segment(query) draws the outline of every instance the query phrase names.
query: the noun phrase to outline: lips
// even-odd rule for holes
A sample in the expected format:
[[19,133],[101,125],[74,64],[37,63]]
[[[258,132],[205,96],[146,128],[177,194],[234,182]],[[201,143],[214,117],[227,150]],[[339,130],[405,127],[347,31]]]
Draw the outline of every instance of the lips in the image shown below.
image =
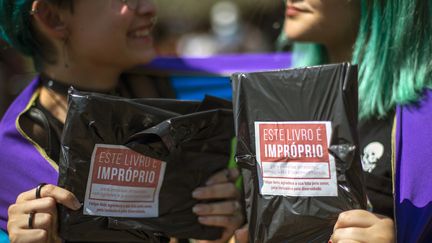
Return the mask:
[[153,24],[149,24],[151,25],[147,25],[136,28],[128,32],[128,36],[134,38],[143,38],[150,37],[152,32],[153,26]]
[[151,32],[151,30],[149,29],[144,29],[135,31],[129,33],[129,36],[135,38],[139,38],[146,37],[150,36]]
[[288,5],[286,9],[286,16],[289,17],[293,17],[301,13],[309,12],[306,10],[292,5]]

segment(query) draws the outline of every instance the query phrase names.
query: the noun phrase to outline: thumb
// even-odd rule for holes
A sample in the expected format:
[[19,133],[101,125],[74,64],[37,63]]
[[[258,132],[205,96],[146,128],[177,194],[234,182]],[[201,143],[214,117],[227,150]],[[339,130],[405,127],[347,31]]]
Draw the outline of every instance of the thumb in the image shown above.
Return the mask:
[[236,243],[248,243],[249,241],[249,235],[248,226],[246,223],[246,225],[242,227],[242,228],[235,231],[235,237]]

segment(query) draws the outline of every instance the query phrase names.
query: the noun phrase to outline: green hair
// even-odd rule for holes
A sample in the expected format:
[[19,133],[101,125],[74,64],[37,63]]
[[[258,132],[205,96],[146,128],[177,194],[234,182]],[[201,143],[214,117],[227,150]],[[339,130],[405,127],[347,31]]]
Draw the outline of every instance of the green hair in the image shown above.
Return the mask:
[[[44,62],[50,63],[55,62],[55,57],[53,57],[53,49],[50,42],[36,31],[34,29],[32,23],[30,11],[34,0],[0,0],[0,38],[7,42],[9,45],[18,50],[25,55],[32,57],[35,62],[36,67],[38,67]],[[69,7],[72,11],[72,0],[48,0],[50,3],[62,8]]]
[[[398,105],[416,102],[421,98],[425,89],[432,87],[432,21],[432,0],[394,0],[390,1],[372,0],[361,0],[361,17],[359,30],[356,42],[354,46],[352,63],[359,64],[359,84],[360,118],[379,117],[384,117]],[[294,51],[294,64],[299,66],[323,64],[328,62],[325,48],[317,44],[295,44]]]
[[298,67],[307,66],[311,66],[324,64],[329,62],[329,61],[326,49],[323,45],[319,44],[309,43],[295,43],[293,46],[293,62],[294,66]]
[[24,0],[0,0],[0,37],[4,40],[10,45],[20,51],[25,55],[34,56],[34,50],[37,49],[37,44],[32,41],[33,37],[33,34],[31,30],[30,16],[30,12],[32,4],[32,1]]

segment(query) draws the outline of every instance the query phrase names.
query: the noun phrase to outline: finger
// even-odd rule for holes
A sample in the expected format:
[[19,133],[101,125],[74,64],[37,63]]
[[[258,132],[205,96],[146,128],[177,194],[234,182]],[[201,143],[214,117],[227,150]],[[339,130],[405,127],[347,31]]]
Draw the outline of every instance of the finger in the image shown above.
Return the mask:
[[356,227],[365,228],[369,227],[375,223],[379,218],[372,213],[365,210],[349,210],[351,211],[342,212],[339,216],[334,228],[335,229],[350,227]]
[[218,184],[210,186],[202,187],[198,188],[193,191],[192,196],[196,199],[202,200],[207,199],[235,199],[240,197],[240,193],[236,187],[233,183],[225,183],[223,184]]
[[236,228],[240,226],[243,220],[241,215],[237,215],[233,216],[202,216],[198,217],[198,221],[202,224],[210,226],[222,227],[227,228],[232,227],[234,226]]
[[199,243],[233,243],[233,239],[230,239],[233,233],[232,232],[224,231],[220,239],[214,240],[193,240],[190,242]]
[[[41,229],[50,232],[52,231],[54,224],[54,219],[53,215],[45,213],[35,213],[33,219],[32,226],[33,224],[33,229]],[[10,223],[14,223],[13,224],[21,229],[30,229],[29,226],[29,214],[23,214],[14,218],[14,220]]]
[[30,212],[35,212],[31,223],[34,229],[41,229],[45,230],[50,234],[56,233],[57,225],[57,214],[56,203],[53,198],[43,198],[34,200],[19,204],[12,205],[9,209],[8,231],[11,231],[25,229],[29,229]]
[[338,242],[330,240],[329,239],[329,243],[363,243],[361,242],[356,241],[352,240],[347,239],[339,241]]
[[[80,202],[77,199],[74,194],[73,194],[67,190],[53,185],[48,184],[41,188],[41,197],[51,197],[55,199],[57,203],[59,203],[71,209],[76,210],[80,208],[81,206]],[[17,199],[17,203],[19,203],[25,201],[34,200],[36,197],[36,189],[34,189],[23,193],[19,195]]]
[[368,238],[367,230],[363,228],[350,227],[348,228],[344,228],[338,229],[333,232],[332,239],[333,242],[341,242],[349,240],[352,241],[363,242],[367,242],[367,236]]
[[363,243],[358,241],[353,240],[342,240],[337,243]]
[[10,206],[9,211],[9,215],[20,214],[28,214],[32,212],[47,213],[54,215],[58,214],[57,213],[57,203],[54,199],[50,197],[46,197],[46,198],[37,199],[30,201],[26,201],[21,203],[15,204]]
[[239,202],[237,201],[226,201],[222,202],[212,203],[203,204],[199,204],[195,205],[192,209],[194,213],[200,216],[215,215],[232,215],[236,213],[236,212],[240,212],[241,207]]
[[44,242],[48,242],[49,238],[49,233],[44,230],[39,229],[25,230],[21,229],[15,231],[9,232],[9,236],[10,242],[24,242],[29,243]]
[[230,168],[232,169],[225,169],[221,171],[220,171],[209,178],[206,183],[207,186],[212,185],[229,182],[235,182],[239,176],[239,172],[238,169],[234,168]]
[[235,239],[236,243],[248,243],[249,241],[249,236],[248,225],[246,225],[242,227],[242,228],[235,231]]

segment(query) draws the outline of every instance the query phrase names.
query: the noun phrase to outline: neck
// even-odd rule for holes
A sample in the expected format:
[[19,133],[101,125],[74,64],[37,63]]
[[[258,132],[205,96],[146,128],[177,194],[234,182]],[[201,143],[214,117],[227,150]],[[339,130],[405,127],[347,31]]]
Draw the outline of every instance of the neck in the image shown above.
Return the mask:
[[349,42],[347,43],[341,43],[337,45],[326,45],[329,61],[330,63],[334,63],[351,62],[352,58],[353,48],[353,42]]
[[95,91],[104,92],[112,90],[117,85],[121,71],[114,70],[110,67],[91,67],[87,66],[65,65],[54,65],[46,67],[43,71],[47,76],[62,83],[82,88],[86,90],[90,90]]
[[[97,92],[103,92],[112,91],[117,84],[122,70],[115,70],[108,66],[103,66],[99,67],[82,65],[79,66],[75,65],[71,65],[67,66],[62,64],[63,65],[55,65],[47,66],[41,71],[50,78],[62,83],[78,87],[87,90],[91,90]],[[46,87],[42,87],[39,99],[42,105],[48,110],[60,121],[64,123],[67,111],[67,99],[65,94],[56,93]]]

